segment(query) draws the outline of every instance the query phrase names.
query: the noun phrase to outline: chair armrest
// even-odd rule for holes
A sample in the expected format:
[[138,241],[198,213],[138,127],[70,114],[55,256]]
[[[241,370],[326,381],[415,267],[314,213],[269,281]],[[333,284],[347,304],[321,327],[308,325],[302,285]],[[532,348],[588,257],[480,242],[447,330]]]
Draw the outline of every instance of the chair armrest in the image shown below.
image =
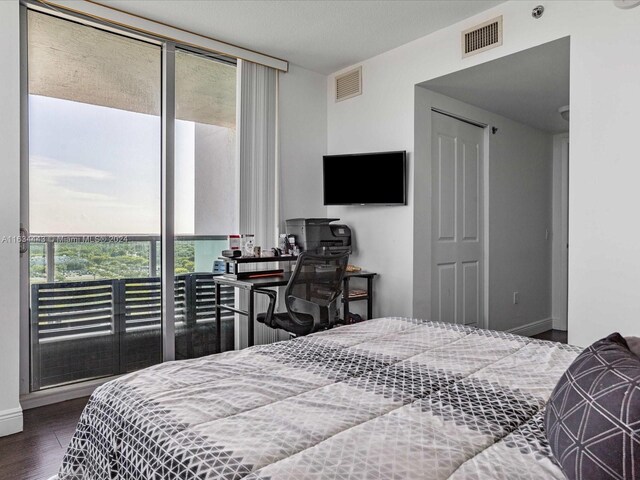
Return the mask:
[[269,305],[266,314],[265,322],[268,326],[270,324],[274,313],[276,300],[277,300],[277,292],[271,290],[255,288],[254,291],[256,293],[263,294],[269,297]]
[[293,296],[289,296],[288,299],[290,308],[297,313],[301,313],[310,315],[313,317],[314,325],[313,331],[316,331],[321,325],[322,316],[321,309],[322,307],[316,303],[297,297]]
[[272,290],[258,288],[254,288],[254,292],[262,294],[264,294],[270,297],[270,300],[274,300],[274,302],[277,298],[277,292]]

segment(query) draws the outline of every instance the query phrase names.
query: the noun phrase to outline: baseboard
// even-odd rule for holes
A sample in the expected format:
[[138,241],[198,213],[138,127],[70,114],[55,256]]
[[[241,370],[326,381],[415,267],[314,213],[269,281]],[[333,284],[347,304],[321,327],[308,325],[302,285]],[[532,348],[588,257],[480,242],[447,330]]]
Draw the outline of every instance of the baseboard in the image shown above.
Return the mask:
[[22,409],[19,407],[17,408],[1,411],[0,412],[0,437],[17,433],[21,432],[23,429],[23,416]]
[[96,388],[110,381],[120,377],[123,375],[118,375],[97,379],[91,380],[75,384],[71,384],[67,385],[43,390],[20,396],[21,407],[25,410],[62,402],[79,398],[90,396]]
[[567,331],[567,324],[566,320],[564,321],[561,320],[557,318],[553,318],[552,322],[553,326],[552,328],[555,330]]
[[508,330],[509,333],[511,333],[523,336],[531,336],[539,334],[552,329],[553,327],[553,318],[546,318],[541,320],[536,321],[517,327]]

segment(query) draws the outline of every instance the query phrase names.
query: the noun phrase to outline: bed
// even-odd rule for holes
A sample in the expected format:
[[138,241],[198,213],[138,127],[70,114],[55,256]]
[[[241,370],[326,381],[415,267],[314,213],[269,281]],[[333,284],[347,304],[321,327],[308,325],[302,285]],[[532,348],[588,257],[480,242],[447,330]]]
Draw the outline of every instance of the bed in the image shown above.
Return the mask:
[[95,391],[82,415],[59,472],[59,480],[92,479],[221,479],[272,480],[331,479],[563,479],[563,474],[553,460],[543,429],[544,405],[559,378],[581,349],[571,346],[463,326],[404,318],[380,318],[287,341],[185,361],[164,363],[108,382]]

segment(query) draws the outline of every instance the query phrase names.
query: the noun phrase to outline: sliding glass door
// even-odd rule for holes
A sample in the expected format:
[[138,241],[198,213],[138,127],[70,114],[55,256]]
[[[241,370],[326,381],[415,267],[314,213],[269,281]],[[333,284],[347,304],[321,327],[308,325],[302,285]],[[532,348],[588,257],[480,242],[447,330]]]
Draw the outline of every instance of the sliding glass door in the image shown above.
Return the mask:
[[[29,385],[30,391],[133,371],[172,358],[175,344],[175,358],[187,358],[215,352],[217,341],[211,283],[227,232],[237,231],[235,168],[235,63],[175,50],[175,89],[167,94],[163,75],[173,62],[163,63],[163,42],[130,37],[30,10],[27,14],[28,102],[29,120],[25,222],[30,234],[28,254],[29,326]],[[163,127],[167,110],[162,98],[175,98],[176,115],[173,129],[175,169],[172,175],[162,175]],[[162,230],[169,214],[177,236],[164,239],[174,253],[172,281],[163,283]],[[162,291],[174,294],[175,310],[162,315]],[[222,343],[232,349],[233,323],[223,318],[223,334],[232,338]],[[162,209],[163,190],[175,193],[173,208]],[[167,320],[174,326],[163,333]]]
[[[183,50],[175,50],[175,248],[174,252],[176,281],[175,359],[189,358],[216,353],[217,339],[217,325],[214,309],[214,293],[213,276],[223,271],[219,257],[227,244],[226,235],[238,231],[237,221],[236,115],[236,66],[226,61]],[[233,314],[225,314],[221,320],[222,349],[233,349]],[[226,288],[223,292],[225,303],[233,302],[233,289]]]

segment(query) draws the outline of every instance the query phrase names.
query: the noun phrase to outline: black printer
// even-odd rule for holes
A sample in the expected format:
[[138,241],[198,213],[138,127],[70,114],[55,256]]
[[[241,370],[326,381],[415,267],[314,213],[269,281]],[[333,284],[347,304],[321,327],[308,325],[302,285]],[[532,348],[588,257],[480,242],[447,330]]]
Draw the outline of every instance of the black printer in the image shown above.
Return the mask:
[[301,251],[306,251],[314,253],[336,253],[347,252],[352,253],[351,242],[351,231],[348,226],[341,224],[331,224],[331,222],[338,221],[338,218],[297,218],[286,220],[286,228],[288,236],[294,236],[297,244]]

